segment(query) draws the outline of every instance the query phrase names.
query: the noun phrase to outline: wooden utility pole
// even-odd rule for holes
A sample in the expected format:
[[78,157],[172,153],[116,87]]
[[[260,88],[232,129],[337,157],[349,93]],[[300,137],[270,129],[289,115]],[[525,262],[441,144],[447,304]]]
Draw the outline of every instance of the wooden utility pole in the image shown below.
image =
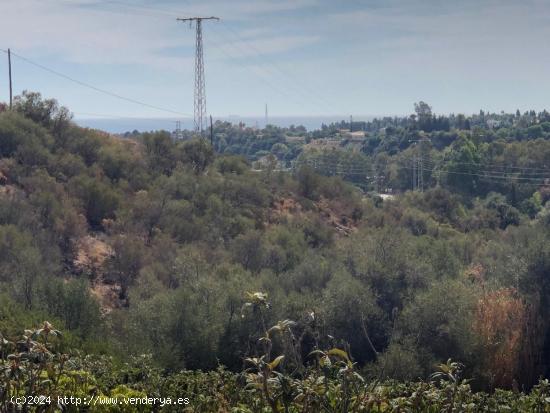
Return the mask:
[[8,47],[8,56],[9,76],[9,84],[10,104],[10,110],[12,109],[13,97],[12,79],[12,75],[11,56],[11,51]]

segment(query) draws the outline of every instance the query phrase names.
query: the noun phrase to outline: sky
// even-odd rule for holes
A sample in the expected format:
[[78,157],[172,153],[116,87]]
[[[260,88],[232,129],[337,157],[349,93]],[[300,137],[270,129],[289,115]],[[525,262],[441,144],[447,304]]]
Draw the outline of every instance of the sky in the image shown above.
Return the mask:
[[[206,68],[207,112],[216,116],[263,116],[266,103],[271,116],[398,115],[412,113],[414,101],[427,101],[436,113],[473,113],[482,109],[494,112],[550,108],[550,0],[337,0],[0,0],[0,49],[11,48],[15,53],[52,70],[109,92],[167,110],[161,110],[121,100],[84,87],[13,56],[13,78],[15,95],[24,90],[40,91],[45,97],[54,97],[75,113],[75,118],[119,117],[154,118],[192,116],[193,106],[195,33],[187,24],[176,21],[176,17],[217,16],[222,20],[203,22],[204,56]],[[0,101],[8,101],[7,55],[0,52]]]

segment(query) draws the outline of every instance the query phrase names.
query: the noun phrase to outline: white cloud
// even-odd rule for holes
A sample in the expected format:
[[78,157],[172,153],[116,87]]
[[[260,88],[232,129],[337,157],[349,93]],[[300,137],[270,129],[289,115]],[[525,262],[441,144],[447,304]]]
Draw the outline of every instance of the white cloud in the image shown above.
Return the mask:
[[[56,57],[72,63],[84,64],[141,65],[170,70],[192,65],[194,37],[185,26],[175,20],[178,12],[171,13],[172,7],[150,4],[126,6],[127,1],[61,0],[20,0],[11,2],[0,1],[0,36],[7,44],[2,45],[38,58],[45,57]],[[229,26],[205,28],[205,32],[219,38],[215,46],[227,50],[232,57],[243,57],[255,55],[260,51],[265,54],[283,52],[315,42],[318,38],[310,36],[269,34],[264,27],[251,27],[238,33]],[[188,10],[190,14],[210,15],[209,11],[215,10],[225,17],[240,19],[257,14],[302,8],[315,3],[314,0],[253,1],[194,3],[185,2],[176,8]],[[169,56],[161,51],[181,48],[187,49],[187,57]]]
[[[529,79],[539,79],[539,85],[525,91],[525,96],[548,96],[548,87],[544,80],[550,66],[550,52],[547,40],[550,36],[550,9],[548,0],[461,0],[453,3],[436,0],[339,0],[143,0],[0,0],[0,48],[10,47],[21,54],[60,71],[127,95],[171,102],[176,106],[191,103],[193,83],[194,32],[174,19],[178,16],[218,14],[223,20],[219,23],[209,22],[204,25],[205,56],[207,63],[207,86],[219,92],[209,95],[209,102],[227,112],[236,113],[252,99],[264,102],[269,92],[267,82],[280,91],[280,112],[286,109],[287,94],[306,102],[299,107],[304,111],[313,110],[318,100],[304,89],[312,89],[336,102],[343,108],[355,105],[394,105],[399,98],[406,101],[406,107],[423,92],[450,100],[453,93],[464,93],[463,101],[498,99],[488,94],[478,96],[479,86],[491,85],[493,92],[501,86],[496,82],[524,77],[521,84],[529,87]],[[50,87],[61,100],[67,89],[36,79],[38,87]],[[242,94],[245,89],[247,98],[233,100],[228,97]],[[228,79],[228,72],[235,73],[234,79]],[[104,75],[91,73],[95,68]],[[277,103],[269,105],[277,111]],[[274,69],[273,61],[282,70]],[[477,82],[478,89],[470,87]]]
[[[22,0],[9,4],[5,2],[0,3],[0,37],[9,46],[23,54],[27,53],[37,57],[54,56],[73,63],[92,64],[143,64],[162,68],[190,63],[187,59],[159,57],[156,52],[160,49],[192,44],[192,40],[185,36],[177,38],[157,18],[130,14],[126,16],[98,11],[88,8],[68,7],[65,2],[59,2],[32,0]],[[86,3],[73,1],[72,5]]]

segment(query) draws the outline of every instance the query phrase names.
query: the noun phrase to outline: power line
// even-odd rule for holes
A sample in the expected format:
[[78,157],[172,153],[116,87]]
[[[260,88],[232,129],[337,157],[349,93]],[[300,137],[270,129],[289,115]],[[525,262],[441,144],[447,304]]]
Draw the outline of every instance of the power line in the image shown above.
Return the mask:
[[[128,9],[132,9],[141,13],[145,12],[148,14],[140,14],[143,15],[149,15],[152,13],[156,13],[157,15],[168,16],[172,17],[175,14],[181,13],[179,12],[181,11],[163,9],[153,8],[141,5],[130,4],[122,1],[113,0],[103,1],[103,4],[108,5],[119,5],[124,7]],[[112,10],[109,11],[112,12]]]
[[[550,169],[515,166],[511,166],[495,164],[476,163],[466,162],[458,162],[452,161],[454,164],[481,167],[475,172],[482,172],[494,174],[500,174],[505,176],[516,177],[516,175],[529,175],[525,178],[531,179],[546,178],[550,175]],[[432,167],[436,167],[438,165],[430,158],[416,156],[418,159]],[[402,158],[410,161],[415,159],[414,158]],[[541,172],[529,172],[532,170]],[[489,165],[489,168],[485,167]]]
[[[110,118],[124,120],[126,119],[139,120],[166,121],[170,121],[170,118],[146,117],[148,116],[136,116],[120,115],[106,114],[94,112],[76,112],[70,111],[75,115],[93,117],[93,119]],[[83,120],[85,119],[79,118]]]
[[456,164],[465,165],[481,166],[485,167],[489,166],[490,167],[497,167],[511,169],[517,169],[528,170],[541,171],[545,173],[550,173],[550,169],[548,168],[544,168],[528,167],[509,165],[504,165],[495,163],[491,163],[463,162],[453,161],[455,160],[451,161]]
[[490,166],[503,168],[508,169],[516,169],[527,170],[542,171],[542,173],[550,173],[550,169],[544,168],[539,168],[527,167],[508,165],[503,165],[492,163],[482,163],[466,162],[462,162],[452,161],[453,163],[461,165],[481,166],[485,167],[486,166]]
[[248,43],[248,47],[256,52],[256,56],[262,57],[268,64],[268,67],[273,68],[278,72],[284,77],[295,83],[295,85],[301,88],[307,93],[316,99],[327,108],[330,108],[331,112],[333,109],[332,104],[328,101],[327,101],[313,89],[311,89],[304,84],[303,80],[297,79],[292,76],[287,72],[280,67],[277,61],[268,57],[265,52],[263,52],[256,47],[251,43],[242,38],[241,35],[227,24],[222,21],[222,27],[225,27],[227,31],[233,34],[236,39],[244,44]]
[[[277,87],[269,86],[281,94],[289,96],[295,102],[301,106],[306,105],[313,107],[315,112],[322,116],[326,111],[326,109],[322,110],[318,109],[320,108],[311,97],[306,95],[292,84],[287,81],[281,81],[281,79],[277,77],[276,73],[272,70],[275,66],[271,64],[266,65],[257,65],[253,66],[254,71],[247,65],[242,65],[245,69],[249,70],[257,76],[263,75],[268,79],[270,79],[278,83],[285,83],[285,88],[279,91]],[[247,44],[251,46],[249,42],[229,42],[224,45],[231,48],[239,54],[247,55],[249,52],[245,46]],[[252,56],[258,57],[263,56],[257,54]],[[223,33],[220,33],[221,36],[226,37]],[[236,58],[233,56],[228,56],[232,59]],[[298,80],[296,84],[300,85],[301,84]],[[290,91],[294,94],[291,94],[287,91]]]
[[[498,179],[522,180],[529,181],[535,181],[546,180],[550,179],[550,175],[537,177],[524,177],[508,174],[501,171],[497,171],[488,169],[479,171],[477,171],[482,173],[470,172],[450,171],[443,169],[439,170],[435,169],[424,169],[427,171],[438,172],[442,172],[448,174],[452,174],[473,176],[486,177]],[[409,157],[408,161],[412,161]],[[432,168],[436,166],[433,164]]]
[[[550,169],[546,168],[540,168],[528,167],[509,165],[504,165],[495,163],[491,163],[483,162],[485,163],[467,162],[457,162],[459,161],[451,161],[455,164],[466,165],[478,166],[487,167],[494,167],[506,169],[515,169],[526,170],[541,171],[541,173],[550,173]],[[414,145],[418,142],[431,142],[431,140],[427,138],[425,138],[418,140],[411,140],[408,142],[414,142],[413,145]],[[538,174],[534,172],[528,174]]]
[[[297,99],[297,96],[290,94],[286,89],[282,89],[278,87],[270,81],[272,77],[268,71],[264,70],[260,67],[255,67],[256,70],[252,70],[247,66],[242,66],[247,70],[251,72],[255,77],[261,81],[268,87],[278,94],[289,99],[293,101],[301,106],[305,103],[306,105],[309,101],[306,99]],[[233,56],[221,46],[221,42],[213,42],[212,45],[214,47],[227,57],[230,59],[234,59],[234,56]],[[229,43],[229,46],[235,50],[237,50],[232,43]],[[213,36],[211,37],[218,38]]]
[[[141,12],[145,11],[149,13],[156,14],[160,16],[171,16],[181,12],[173,9],[165,9],[153,8],[145,6],[138,6],[126,3],[126,2],[114,0],[110,0],[103,3],[106,5],[112,4],[121,6],[127,9]],[[263,76],[268,72],[261,69],[254,71],[245,66],[245,69],[248,70],[271,89],[282,96],[292,99],[295,98],[286,91],[278,88],[267,79],[271,77],[268,73],[267,77]],[[230,54],[222,45],[221,41],[217,42],[212,42],[212,46],[214,47],[229,59],[234,59],[235,57]],[[234,51],[238,50],[233,43],[228,44]],[[216,39],[217,39],[217,36],[210,36]],[[298,103],[301,105],[306,101]],[[215,28],[214,26],[214,31],[218,31]],[[108,12],[112,12],[110,9]]]
[[[331,105],[313,90],[308,88],[304,85],[302,80],[292,77],[291,74],[281,69],[279,65],[273,59],[268,59],[265,53],[261,51],[248,41],[244,40],[236,31],[222,21],[220,27],[225,28],[225,32],[237,39],[237,42],[230,42],[225,44],[225,46],[230,46],[233,50],[248,53],[244,46],[255,51],[253,56],[262,58],[268,65],[264,67],[258,66],[253,70],[246,66],[243,67],[250,71],[261,80],[269,87],[278,93],[294,100],[300,105],[306,104],[315,106],[310,97],[304,97],[303,93],[299,92],[295,86],[301,88],[316,100],[325,105],[325,108],[332,108]],[[162,9],[149,7],[141,5],[137,6],[122,1],[114,0],[110,0],[103,3],[106,5],[119,5],[127,9],[142,12],[146,11],[161,16],[169,16],[182,12],[174,9]],[[301,97],[302,102],[298,102],[295,97],[291,95],[285,90],[280,90],[272,84],[266,79],[275,79],[275,73],[272,68],[277,70],[285,79],[293,81],[292,85],[288,85],[295,93]],[[213,45],[230,59],[236,58],[225,52],[221,41]],[[221,35],[227,42],[227,35],[221,34]],[[218,27],[213,27],[214,32],[218,32]],[[318,114],[323,114],[323,112],[317,109]],[[191,6],[187,1],[186,3]]]
[[[12,50],[10,54],[23,61],[66,80],[67,80],[79,85],[109,96],[138,105],[149,108],[164,112],[187,117],[192,115],[180,112],[150,104],[130,98],[121,95],[92,85],[69,76],[31,60],[21,55],[14,53]],[[3,53],[9,53],[5,49],[0,49]]]
[[[492,174],[481,174],[466,172],[440,170],[432,169],[433,165],[431,168],[422,168],[427,172],[433,172],[457,175],[476,176],[486,181],[499,184],[516,182],[521,185],[537,187],[546,186],[550,186],[546,181],[550,181],[550,176],[535,178],[528,178],[499,174],[497,170]],[[327,160],[320,158],[312,160],[310,159],[299,161],[295,164],[295,167],[304,164],[311,166],[316,170],[329,169],[328,173],[335,175],[358,176],[365,176],[367,172],[362,167],[352,166],[349,162],[346,168],[346,162],[334,160]],[[415,166],[412,159],[405,159],[411,162],[410,166],[406,165],[395,165],[400,169],[415,170]],[[528,181],[526,182],[517,182],[518,181]],[[365,164],[365,169],[368,168]]]
[[[538,168],[527,168],[519,167],[499,166],[495,164],[495,168],[480,168],[475,172],[488,173],[494,173],[514,177],[517,175],[529,175],[525,178],[531,179],[546,178],[550,175],[550,170],[544,169],[537,169],[545,172],[529,172],[529,170]],[[452,162],[458,165],[480,166],[485,164],[472,163],[458,162]],[[429,163],[433,167],[437,166],[431,159],[422,158],[423,161]],[[507,171],[507,169],[513,169],[511,168],[518,169],[515,171]],[[526,171],[522,169],[527,169]]]
[[[330,176],[359,177],[363,177],[370,181],[379,177],[373,176],[369,176],[367,165],[359,167],[349,162],[334,160],[320,159],[313,159],[299,160],[293,166],[294,170],[303,164],[311,166],[317,171],[324,172]],[[439,170],[432,169],[433,165],[429,168],[424,168],[424,172],[434,172],[438,174],[442,172],[447,174],[456,175],[478,176],[483,181],[489,183],[502,185],[516,183],[522,186],[535,188],[550,187],[550,176],[537,178],[527,178],[527,182],[523,182],[521,177],[512,176],[500,174],[494,175],[483,175],[474,173]],[[395,168],[415,171],[415,165],[412,159],[405,159],[412,163],[409,165],[395,165]]]

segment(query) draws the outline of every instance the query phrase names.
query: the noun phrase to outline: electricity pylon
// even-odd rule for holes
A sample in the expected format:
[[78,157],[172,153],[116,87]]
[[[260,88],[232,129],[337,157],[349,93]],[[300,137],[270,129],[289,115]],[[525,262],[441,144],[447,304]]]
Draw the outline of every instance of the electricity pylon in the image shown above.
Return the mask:
[[414,145],[420,142],[420,156],[414,154],[412,160],[412,191],[418,190],[423,193],[424,189],[424,157],[425,155],[422,149],[422,142],[430,142],[430,139],[424,137],[417,140],[408,140]]
[[219,20],[218,17],[210,16],[212,17],[202,17],[180,18],[177,19],[178,21],[189,22],[191,27],[192,22],[196,22],[196,43],[195,66],[195,77],[194,100],[194,129],[202,135],[206,127],[207,118],[206,113],[206,95],[205,86],[204,63],[203,53],[202,30],[202,20]]

